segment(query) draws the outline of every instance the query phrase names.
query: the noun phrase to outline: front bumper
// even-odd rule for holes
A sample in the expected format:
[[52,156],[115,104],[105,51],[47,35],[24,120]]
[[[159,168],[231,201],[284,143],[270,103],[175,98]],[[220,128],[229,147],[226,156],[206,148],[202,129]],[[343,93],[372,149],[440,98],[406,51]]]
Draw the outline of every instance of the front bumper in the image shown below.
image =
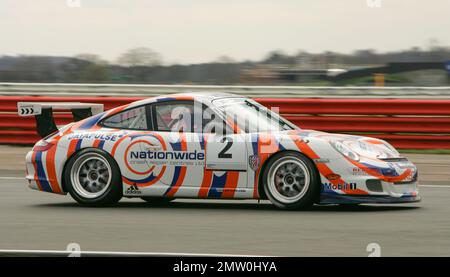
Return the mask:
[[346,182],[342,185],[336,184],[332,184],[326,178],[322,177],[322,186],[319,204],[347,204],[370,203],[404,203],[419,202],[421,199],[419,192],[418,172],[416,166],[406,160],[403,160],[397,163],[389,162],[380,162],[376,164],[365,164],[366,168],[355,166],[344,169],[341,169],[343,179]]
[[417,181],[409,184],[400,184],[384,182],[379,182],[380,184],[376,191],[371,191],[371,187],[364,187],[365,194],[360,194],[342,193],[342,191],[327,189],[323,186],[320,196],[320,204],[345,204],[368,203],[404,203],[419,202],[421,199],[418,188],[419,184]]
[[387,195],[343,195],[328,193],[321,193],[320,200],[319,204],[380,204],[391,204],[412,203],[421,201],[421,197],[418,195],[404,195],[399,197],[395,197]]

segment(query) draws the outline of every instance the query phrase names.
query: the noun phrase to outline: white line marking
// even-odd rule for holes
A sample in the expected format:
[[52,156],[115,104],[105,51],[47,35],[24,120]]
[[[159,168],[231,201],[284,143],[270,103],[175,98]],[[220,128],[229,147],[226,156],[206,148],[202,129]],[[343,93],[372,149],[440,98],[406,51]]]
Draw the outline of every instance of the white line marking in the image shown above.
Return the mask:
[[25,177],[4,177],[0,176],[0,180],[26,180]]
[[450,185],[419,185],[419,187],[423,187],[438,188],[450,188]]
[[[214,257],[226,256],[233,257],[268,257],[270,256],[252,255],[243,255],[229,254],[191,253],[183,253],[161,252],[131,252],[109,251],[74,251],[82,255],[107,255],[130,256],[197,256],[201,257],[205,256]],[[35,254],[65,254],[69,255],[75,253],[71,251],[49,250],[28,250],[6,249],[0,249],[0,254]]]

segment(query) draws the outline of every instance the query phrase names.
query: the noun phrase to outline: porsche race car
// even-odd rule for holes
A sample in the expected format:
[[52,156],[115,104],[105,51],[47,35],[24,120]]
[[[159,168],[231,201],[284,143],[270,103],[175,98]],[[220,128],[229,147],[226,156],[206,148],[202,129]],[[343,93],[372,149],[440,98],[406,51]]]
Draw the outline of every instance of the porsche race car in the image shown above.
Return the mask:
[[[26,156],[27,181],[32,189],[59,194],[69,194],[82,205],[100,206],[116,204],[122,197],[136,197],[155,204],[167,203],[176,198],[238,199],[268,199],[277,207],[285,209],[305,208],[315,204],[403,203],[419,201],[417,168],[386,141],[369,137],[328,133],[302,129],[251,99],[231,94],[219,93],[184,93],[150,98],[105,111],[100,104],[19,102],[18,107],[19,115],[36,117],[38,133],[43,137]],[[75,121],[62,127],[55,126],[53,111],[58,109],[71,110]]]

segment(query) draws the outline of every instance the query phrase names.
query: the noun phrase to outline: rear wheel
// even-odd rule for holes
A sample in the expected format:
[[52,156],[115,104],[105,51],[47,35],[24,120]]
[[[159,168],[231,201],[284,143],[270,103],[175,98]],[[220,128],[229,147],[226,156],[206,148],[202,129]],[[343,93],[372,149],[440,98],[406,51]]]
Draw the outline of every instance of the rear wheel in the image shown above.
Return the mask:
[[65,169],[64,176],[66,187],[71,196],[79,203],[83,205],[94,206],[98,206],[111,205],[116,203],[122,198],[122,183],[119,169],[114,159],[104,152],[98,149],[83,149],[74,155],[69,161]]
[[271,202],[276,206],[283,209],[293,209],[306,208],[312,206],[317,199],[320,191],[319,178],[314,165],[311,160],[299,153],[295,152],[283,152],[269,160],[264,172],[263,179],[264,191]]

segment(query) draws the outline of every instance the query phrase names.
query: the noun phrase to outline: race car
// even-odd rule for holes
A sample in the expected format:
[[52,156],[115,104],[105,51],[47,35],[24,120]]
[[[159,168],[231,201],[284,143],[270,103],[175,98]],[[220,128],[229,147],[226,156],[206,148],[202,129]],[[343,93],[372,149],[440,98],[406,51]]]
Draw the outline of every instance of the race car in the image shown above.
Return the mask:
[[[43,137],[26,156],[27,181],[32,189],[59,194],[69,194],[82,205],[96,206],[113,205],[123,197],[138,198],[156,204],[167,203],[176,198],[231,199],[268,199],[276,206],[283,209],[298,209],[320,204],[403,203],[421,201],[418,192],[418,172],[416,166],[404,157],[386,141],[369,137],[328,133],[302,129],[285,119],[277,113],[246,97],[224,93],[183,93],[149,98],[105,111],[101,104],[19,102],[18,107],[19,115],[36,117],[38,133]],[[52,110],[71,110],[76,121],[62,127],[56,126]]]

